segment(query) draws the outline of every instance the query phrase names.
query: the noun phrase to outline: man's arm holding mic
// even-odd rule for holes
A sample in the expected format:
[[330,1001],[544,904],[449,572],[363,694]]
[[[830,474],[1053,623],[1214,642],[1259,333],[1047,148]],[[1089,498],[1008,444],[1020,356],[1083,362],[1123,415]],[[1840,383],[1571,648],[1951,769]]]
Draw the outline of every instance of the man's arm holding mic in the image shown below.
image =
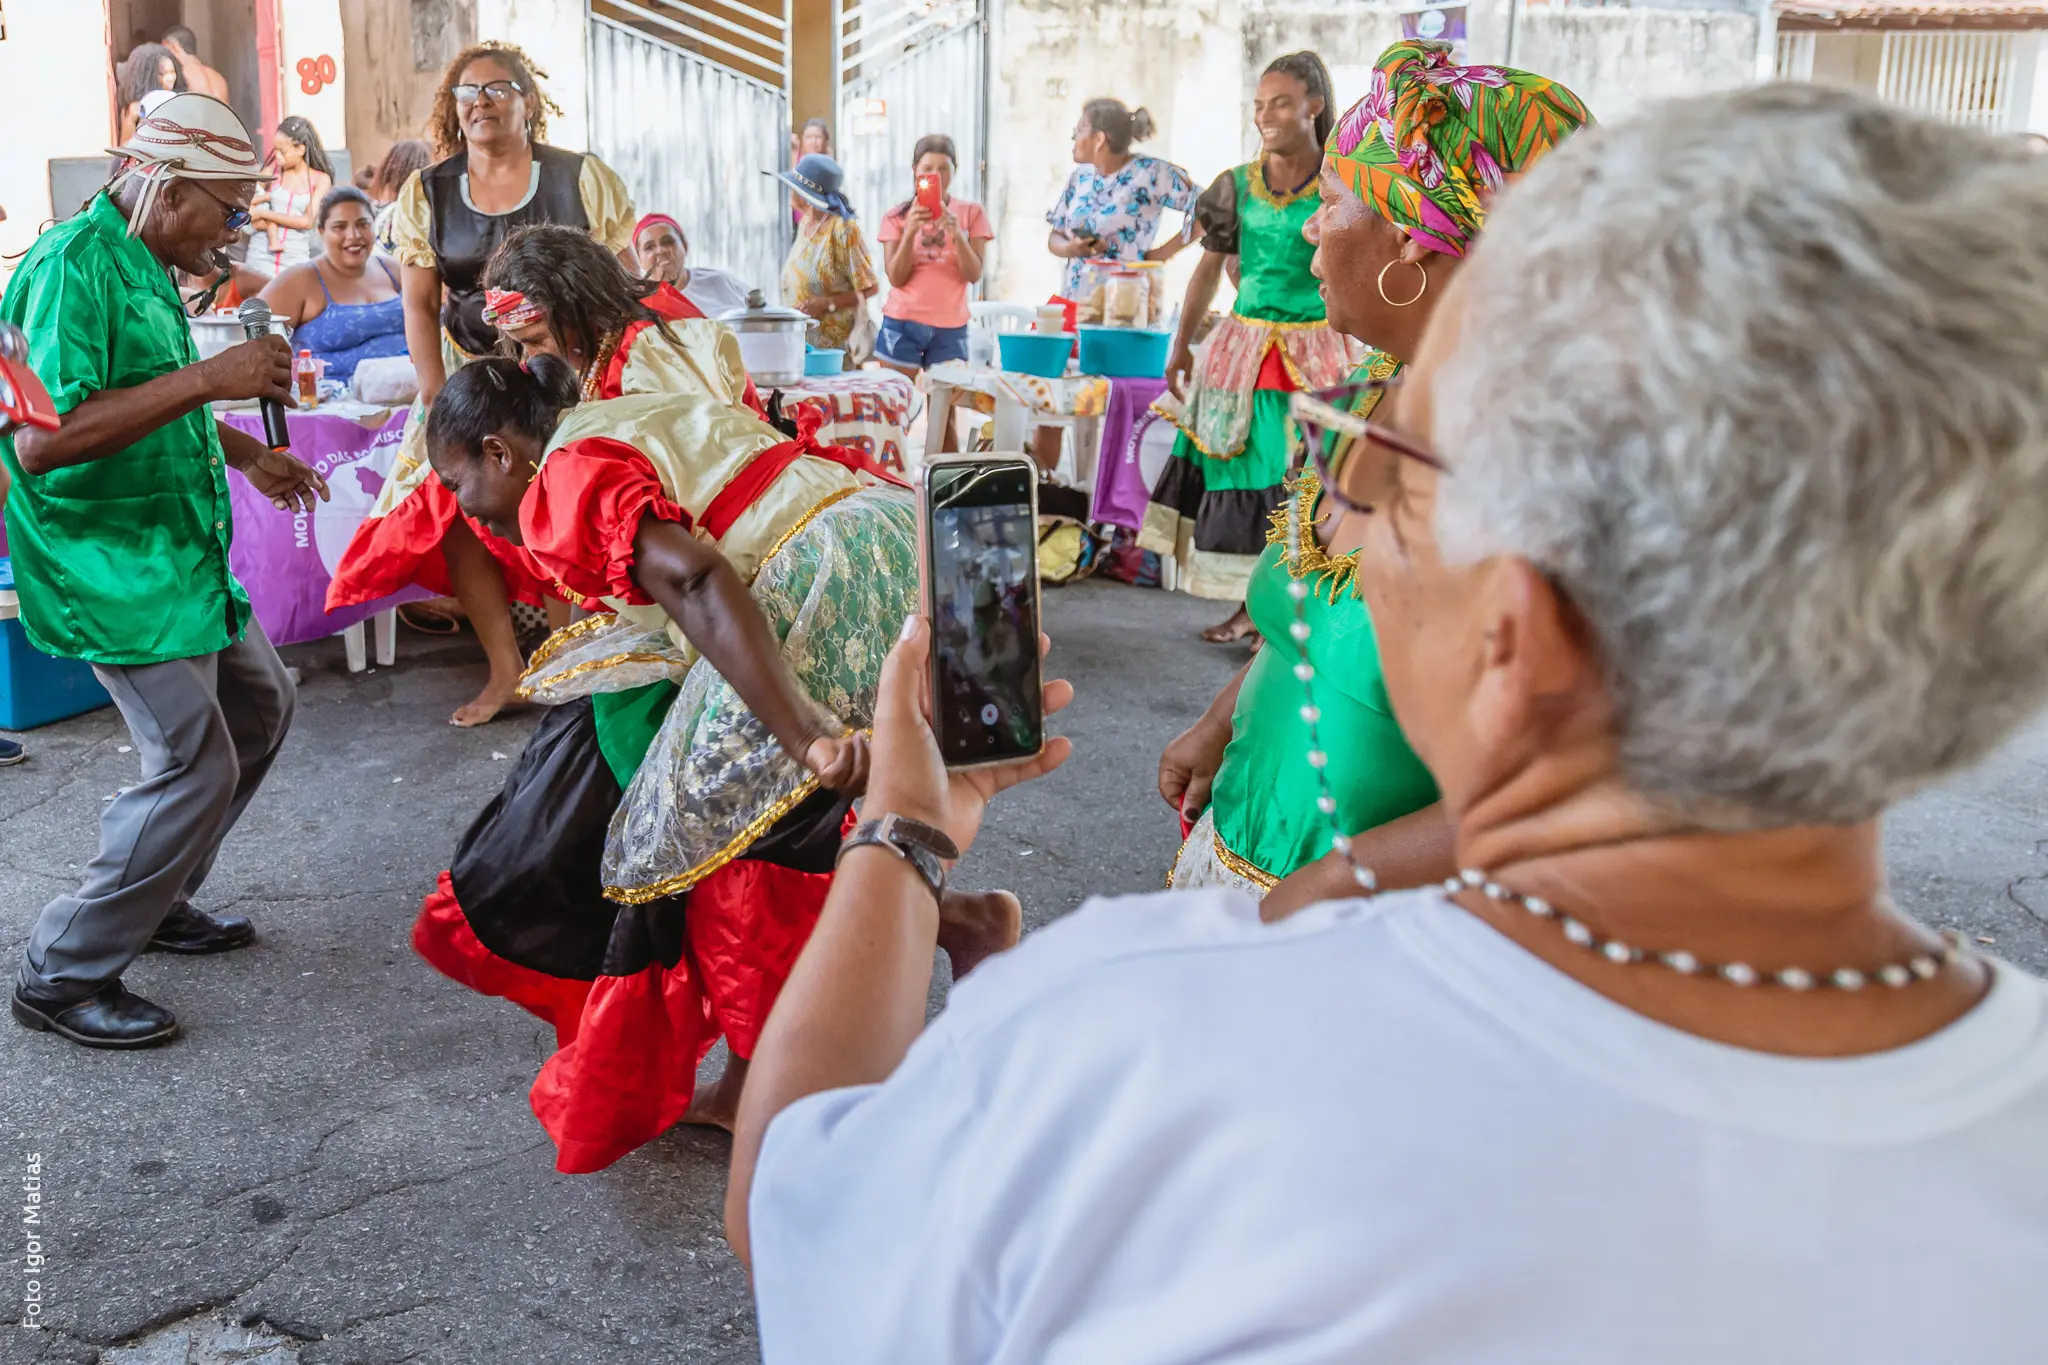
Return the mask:
[[98,390],[67,412],[58,431],[27,431],[16,436],[16,454],[25,472],[37,475],[106,458],[126,449],[157,428],[185,416],[212,401],[270,397],[290,404],[291,350],[284,338],[272,336],[238,344],[207,360],[171,372],[130,388]]

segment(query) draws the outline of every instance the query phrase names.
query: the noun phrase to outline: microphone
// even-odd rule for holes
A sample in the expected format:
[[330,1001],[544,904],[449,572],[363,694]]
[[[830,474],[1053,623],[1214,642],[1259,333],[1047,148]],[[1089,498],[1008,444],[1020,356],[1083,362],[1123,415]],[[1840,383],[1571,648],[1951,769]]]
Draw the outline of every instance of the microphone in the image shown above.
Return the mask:
[[[262,398],[260,402],[266,444],[272,451],[288,451],[291,445],[284,406],[274,398]],[[251,299],[241,304],[237,315],[248,340],[257,340],[270,334],[272,315],[269,306],[262,299]]]

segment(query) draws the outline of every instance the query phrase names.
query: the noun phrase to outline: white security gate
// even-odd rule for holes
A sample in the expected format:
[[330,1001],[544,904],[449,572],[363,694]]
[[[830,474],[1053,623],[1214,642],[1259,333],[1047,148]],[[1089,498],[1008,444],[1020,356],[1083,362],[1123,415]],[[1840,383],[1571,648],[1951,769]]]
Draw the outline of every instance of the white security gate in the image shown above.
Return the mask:
[[654,8],[617,0],[594,0],[590,28],[590,148],[624,178],[640,212],[666,212],[685,226],[691,262],[724,269],[774,298],[789,238],[784,192],[772,174],[786,165],[788,114],[785,10],[778,6],[726,12],[744,16],[743,23],[673,0],[647,0]]
[[952,193],[978,202],[984,198],[986,89],[984,20],[978,0],[842,0],[839,9],[839,116],[834,145],[846,174],[846,192],[871,240],[889,208],[910,198],[914,188],[911,153],[919,137],[937,132],[952,137],[960,157]]
[[2031,58],[2034,34],[2006,32],[1904,33],[1884,33],[1877,92],[1882,98],[1921,113],[1989,131],[2001,131],[2016,125],[2025,112],[2013,96],[2023,86],[2018,60],[2022,47]]

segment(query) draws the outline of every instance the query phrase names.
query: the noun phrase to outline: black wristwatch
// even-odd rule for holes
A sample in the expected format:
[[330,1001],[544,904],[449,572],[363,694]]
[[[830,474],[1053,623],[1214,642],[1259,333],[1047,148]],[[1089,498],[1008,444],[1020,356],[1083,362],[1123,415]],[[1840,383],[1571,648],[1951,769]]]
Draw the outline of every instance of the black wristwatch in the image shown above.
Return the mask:
[[936,899],[943,899],[947,863],[960,857],[960,850],[943,831],[910,817],[891,813],[876,819],[864,820],[843,841],[839,855],[842,859],[847,850],[866,845],[878,845],[889,849],[911,865],[927,885]]

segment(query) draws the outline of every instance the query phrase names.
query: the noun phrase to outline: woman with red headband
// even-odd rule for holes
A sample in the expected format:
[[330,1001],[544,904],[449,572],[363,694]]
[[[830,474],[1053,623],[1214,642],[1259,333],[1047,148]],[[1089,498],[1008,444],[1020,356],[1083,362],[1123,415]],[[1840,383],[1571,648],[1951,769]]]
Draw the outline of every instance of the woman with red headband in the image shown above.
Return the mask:
[[[558,355],[578,373],[584,398],[616,398],[630,392],[696,395],[762,412],[760,400],[746,374],[736,338],[721,325],[708,321],[672,287],[633,278],[606,247],[579,229],[549,225],[515,230],[493,254],[484,272],[485,296],[482,318],[517,355]],[[435,497],[418,496],[360,524],[336,569],[328,593],[329,610],[382,597],[419,582],[433,588],[444,571],[441,545],[456,514],[453,503],[430,477],[421,487],[433,489]],[[506,583],[520,601],[558,596],[515,549],[477,522],[462,523],[503,564]]]
[[634,231],[635,251],[642,268],[650,279],[671,285],[708,317],[715,320],[730,312],[747,307],[748,286],[730,273],[707,266],[687,264],[689,246],[681,225],[667,214],[651,213],[641,218]]
[[[472,825],[414,927],[415,949],[452,980],[517,1003],[555,1025],[560,1049],[543,1067],[530,1099],[567,1172],[599,1170],[679,1121],[730,1126],[757,1035],[821,908],[854,797],[866,786],[867,740],[882,656],[915,601],[914,503],[894,477],[855,452],[783,436],[750,413],[697,396],[645,395],[578,403],[582,382],[557,356],[479,360],[452,377],[427,424],[432,467],[463,509],[511,542],[558,591],[600,609],[535,652],[521,692],[550,706],[499,794]],[[1017,937],[1015,898],[950,894],[942,910],[956,976]],[[722,1033],[733,1059],[716,1087],[696,1095],[696,1067]]]
[[614,398],[629,394],[694,394],[763,411],[745,370],[737,340],[727,328],[710,320],[670,282],[637,278],[626,271],[611,253],[582,233],[558,227],[535,227],[516,232],[495,252],[485,272],[488,318],[518,358],[552,353],[568,362],[581,378],[583,398]]
[[[597,157],[546,145],[548,115],[561,113],[540,84],[545,73],[514,45],[492,41],[465,49],[446,68],[428,123],[439,161],[412,176],[400,190],[390,225],[402,274],[409,350],[421,391],[394,466],[358,539],[373,529],[380,546],[399,543],[408,554],[346,559],[329,592],[328,608],[375,599],[414,581],[458,599],[485,652],[491,671],[482,691],[450,717],[457,726],[483,725],[511,702],[523,661],[509,603],[541,604],[547,594],[507,548],[477,534],[431,477],[419,431],[450,372],[497,346],[497,333],[483,318],[483,271],[492,251],[518,226],[549,222],[585,231],[609,250],[628,254],[635,212],[624,181]],[[352,543],[351,557],[368,553]]]

